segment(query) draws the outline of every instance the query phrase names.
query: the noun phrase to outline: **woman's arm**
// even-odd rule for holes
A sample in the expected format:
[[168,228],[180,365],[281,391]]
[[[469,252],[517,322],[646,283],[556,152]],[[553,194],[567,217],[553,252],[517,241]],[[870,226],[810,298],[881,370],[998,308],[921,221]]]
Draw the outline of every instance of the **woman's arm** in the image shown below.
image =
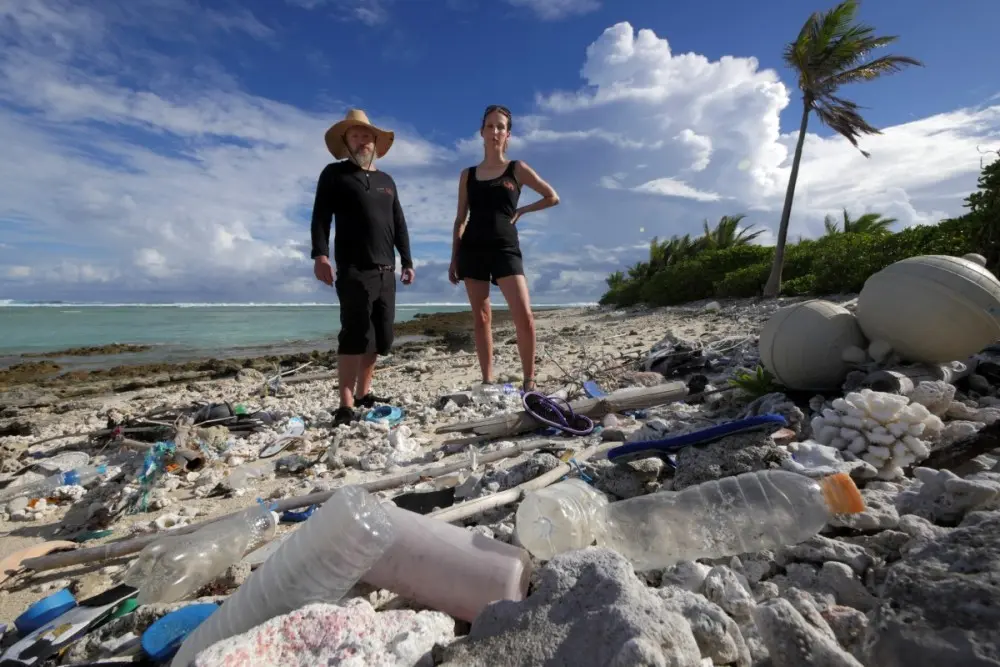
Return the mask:
[[461,238],[467,220],[468,214],[467,185],[468,169],[463,169],[460,176],[457,209],[453,230],[453,238],[452,259],[454,260],[457,256]]
[[515,177],[519,182],[537,192],[542,198],[534,203],[518,208],[516,214],[517,218],[527,213],[541,210],[558,205],[560,201],[559,197],[554,188],[543,179],[528,165],[522,161],[518,161],[515,166]]

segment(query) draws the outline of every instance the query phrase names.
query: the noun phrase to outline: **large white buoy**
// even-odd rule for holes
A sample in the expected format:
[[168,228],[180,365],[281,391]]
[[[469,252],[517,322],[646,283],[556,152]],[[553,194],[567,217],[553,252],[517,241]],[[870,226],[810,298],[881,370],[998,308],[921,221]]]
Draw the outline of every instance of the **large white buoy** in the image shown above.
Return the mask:
[[858,298],[857,317],[862,330],[869,339],[886,341],[903,360],[914,362],[939,363],[964,360],[1000,339],[1000,281],[976,261],[946,255],[923,255],[898,261],[873,275],[866,282]]
[[765,324],[760,335],[759,348],[762,364],[783,385],[791,389],[820,391],[839,388],[852,368],[842,357],[846,349],[852,347],[865,348],[867,343],[855,317],[850,311],[832,302],[815,299],[784,307],[775,312]]

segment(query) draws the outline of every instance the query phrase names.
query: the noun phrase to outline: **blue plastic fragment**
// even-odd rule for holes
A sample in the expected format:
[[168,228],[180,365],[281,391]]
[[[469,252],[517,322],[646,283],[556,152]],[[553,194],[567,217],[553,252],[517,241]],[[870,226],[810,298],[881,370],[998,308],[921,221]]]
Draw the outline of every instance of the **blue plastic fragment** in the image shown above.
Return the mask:
[[193,631],[213,613],[219,608],[219,604],[211,603],[191,605],[177,610],[164,616],[148,627],[141,637],[140,643],[145,653],[156,662],[165,662],[173,656],[187,637]]
[[68,589],[63,589],[38,601],[31,606],[13,621],[20,635],[26,635],[41,627],[48,622],[60,616],[71,609],[77,606],[77,601]]

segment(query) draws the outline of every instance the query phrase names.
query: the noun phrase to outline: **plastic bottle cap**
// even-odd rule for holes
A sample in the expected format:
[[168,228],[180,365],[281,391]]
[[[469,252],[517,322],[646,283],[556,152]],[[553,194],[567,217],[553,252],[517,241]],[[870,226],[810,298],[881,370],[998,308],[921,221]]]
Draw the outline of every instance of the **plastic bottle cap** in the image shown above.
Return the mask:
[[149,657],[158,662],[165,662],[173,656],[187,637],[193,631],[213,613],[219,608],[219,604],[211,603],[191,605],[167,614],[149,626],[143,634],[140,641],[143,649]]
[[28,607],[28,609],[15,619],[14,624],[21,635],[29,634],[54,619],[71,609],[77,606],[77,601],[68,589],[63,589],[40,600]]
[[856,485],[848,473],[838,473],[819,480],[825,501],[831,512],[835,514],[857,514],[865,511],[865,505],[864,500]]

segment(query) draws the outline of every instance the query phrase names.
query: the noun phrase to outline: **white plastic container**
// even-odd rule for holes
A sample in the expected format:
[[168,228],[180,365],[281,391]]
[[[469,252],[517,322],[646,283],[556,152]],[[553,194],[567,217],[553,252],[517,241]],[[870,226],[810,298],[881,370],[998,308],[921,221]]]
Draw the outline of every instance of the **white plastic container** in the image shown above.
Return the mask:
[[394,540],[393,527],[382,505],[362,488],[350,486],[339,490],[318,509],[313,516],[281,544],[280,548],[257,569],[241,587],[185,640],[171,663],[171,667],[187,667],[201,651],[219,641],[247,631],[273,617],[287,613],[313,602],[336,603],[384,553]]
[[525,550],[449,523],[386,504],[385,509],[392,522],[396,539],[383,556],[362,578],[365,583],[389,590],[404,598],[471,623],[487,604],[499,600],[521,601],[526,596],[531,570],[531,558]]
[[844,472],[819,480],[784,470],[767,470],[711,481],[676,492],[661,492],[603,505],[580,491],[578,480],[569,480],[527,496],[516,513],[516,531],[520,543],[539,558],[550,558],[553,551],[569,550],[594,543],[620,552],[640,571],[667,567],[679,561],[721,557],[799,544],[817,534],[834,515],[864,512],[864,502],[852,479]]

